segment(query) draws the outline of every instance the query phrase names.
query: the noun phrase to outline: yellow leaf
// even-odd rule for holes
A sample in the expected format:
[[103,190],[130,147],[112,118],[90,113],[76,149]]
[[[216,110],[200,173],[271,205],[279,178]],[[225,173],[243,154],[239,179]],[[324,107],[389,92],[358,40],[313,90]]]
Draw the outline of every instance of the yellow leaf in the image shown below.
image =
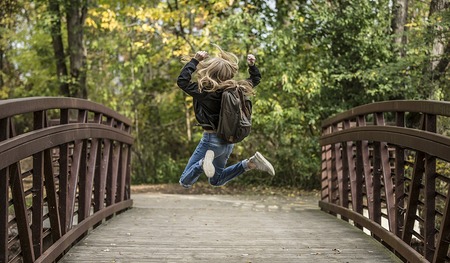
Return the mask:
[[139,48],[143,46],[145,44],[142,42],[135,42],[134,45],[136,48]]
[[87,20],[85,21],[86,25],[97,29],[98,28],[96,23],[95,22],[92,18],[89,17],[85,19]]
[[109,23],[105,22],[102,22],[100,25],[101,28],[104,29],[109,29]]
[[414,22],[410,22],[412,23],[405,24],[405,27],[416,27],[417,25],[418,24]]
[[142,27],[143,30],[147,32],[153,32],[155,31],[154,28],[153,28],[147,24],[143,24]]

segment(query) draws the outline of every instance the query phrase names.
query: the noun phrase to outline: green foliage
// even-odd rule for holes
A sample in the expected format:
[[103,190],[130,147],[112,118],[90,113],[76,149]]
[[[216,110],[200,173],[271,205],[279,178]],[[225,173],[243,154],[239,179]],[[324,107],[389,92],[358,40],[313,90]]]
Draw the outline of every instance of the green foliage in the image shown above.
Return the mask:
[[[133,183],[177,182],[201,135],[201,129],[195,127],[192,100],[176,86],[176,79],[183,65],[180,61],[181,55],[192,55],[200,49],[214,53],[213,43],[238,55],[241,60],[239,78],[247,78],[245,58],[248,53],[255,53],[263,78],[254,98],[254,126],[251,136],[235,147],[229,163],[235,163],[260,151],[274,164],[277,176],[273,177],[253,171],[237,179],[239,183],[315,188],[319,187],[320,161],[320,148],[318,142],[321,121],[333,114],[362,104],[389,99],[420,99],[432,97],[449,99],[448,72],[437,72],[430,67],[431,61],[440,61],[448,55],[430,57],[433,41],[438,39],[445,44],[448,38],[450,15],[448,11],[437,13],[428,19],[429,3],[422,1],[411,2],[406,31],[407,45],[394,47],[391,29],[391,9],[389,0],[301,1],[228,1],[223,0],[205,1],[196,0],[152,1],[97,0],[90,4],[84,30],[87,61],[89,99],[109,106],[133,120],[135,141],[133,149]],[[12,11],[0,19],[0,53],[2,57],[0,98],[52,95],[59,95],[59,81],[57,77],[50,31],[51,17],[46,1],[31,2],[19,0]],[[62,23],[63,40],[67,43],[66,28]],[[398,55],[400,49],[404,51],[404,55]]]

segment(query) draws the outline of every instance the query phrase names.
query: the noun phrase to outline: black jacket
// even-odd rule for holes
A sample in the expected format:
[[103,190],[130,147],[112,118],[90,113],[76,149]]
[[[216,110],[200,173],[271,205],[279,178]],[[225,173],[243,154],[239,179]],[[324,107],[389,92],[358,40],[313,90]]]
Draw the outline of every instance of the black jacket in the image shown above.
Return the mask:
[[[191,77],[195,70],[199,62],[195,59],[193,59],[184,66],[177,80],[177,85],[188,94],[193,97],[195,116],[200,125],[207,129],[213,129],[209,127],[213,124],[215,128],[218,126],[221,102],[222,91],[214,92],[205,92],[207,91],[200,92],[198,86],[197,82],[191,82]],[[250,78],[248,79],[254,87],[258,85],[261,79],[261,74],[256,66],[249,66],[249,70]]]

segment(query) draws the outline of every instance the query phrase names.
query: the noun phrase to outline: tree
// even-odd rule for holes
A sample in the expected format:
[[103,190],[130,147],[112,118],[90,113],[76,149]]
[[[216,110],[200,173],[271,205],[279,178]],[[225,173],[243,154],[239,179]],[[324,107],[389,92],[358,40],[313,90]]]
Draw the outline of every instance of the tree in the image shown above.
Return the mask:
[[[200,49],[205,49],[214,55],[213,42],[238,55],[241,60],[239,78],[247,77],[245,61],[246,54],[254,53],[264,78],[256,90],[257,96],[253,97],[254,111],[252,134],[241,144],[237,144],[230,158],[231,163],[250,156],[257,150],[264,152],[275,165],[278,176],[270,178],[255,171],[238,179],[240,183],[287,185],[308,188],[317,187],[320,164],[320,148],[318,144],[321,120],[337,112],[370,102],[393,99],[425,99],[432,93],[441,99],[450,97],[450,86],[446,81],[448,62],[448,35],[450,23],[450,14],[445,6],[446,1],[370,0],[323,0],[267,1],[259,0],[231,1],[171,0],[167,1],[147,0],[126,1],[120,0],[87,0],[0,1],[0,65],[1,98],[55,95],[84,97],[112,108],[133,120],[135,143],[133,149],[133,182],[177,182],[187,160],[202,132],[196,125],[192,98],[184,94],[176,85],[176,79],[183,65],[180,61],[181,55],[192,55]],[[443,52],[431,56],[433,43],[443,43]],[[432,59],[436,63],[431,70]]]
[[[432,41],[431,58],[431,62],[430,69],[432,73],[432,80],[439,80],[443,74],[446,70],[449,64],[450,46],[450,41],[446,40],[443,30],[442,26],[439,22],[442,20],[442,12],[448,8],[448,0],[433,0],[430,2],[429,15],[428,19],[431,21],[436,21],[439,23],[434,23],[431,26],[431,30],[435,32]],[[435,94],[431,94],[432,97],[436,98]]]
[[50,14],[51,24],[51,33],[53,48],[55,56],[56,64],[56,69],[57,77],[60,83],[59,88],[60,95],[68,97],[71,95],[69,87],[69,81],[68,72],[66,64],[64,48],[63,40],[61,30],[61,15],[59,1],[54,1],[50,0],[49,2],[48,9]]
[[404,47],[407,41],[406,35],[404,34],[405,30],[405,26],[407,22],[408,4],[408,0],[394,0],[392,4],[393,4],[392,20],[392,31],[394,38],[394,47],[399,50],[399,55],[403,58],[405,55],[405,51]]
[[89,2],[85,0],[66,0],[65,4],[68,36],[68,45],[70,61],[71,89],[71,93],[76,97],[87,98],[86,73],[87,69],[86,52],[84,45],[84,25],[88,8],[87,3]]
[[7,52],[10,47],[10,43],[6,40],[8,40],[11,28],[15,25],[14,16],[19,8],[19,3],[15,1],[1,1],[0,4],[0,99],[7,98],[9,94],[9,87],[7,87],[7,79],[9,75],[13,74],[12,70],[12,66],[10,62],[7,57]]

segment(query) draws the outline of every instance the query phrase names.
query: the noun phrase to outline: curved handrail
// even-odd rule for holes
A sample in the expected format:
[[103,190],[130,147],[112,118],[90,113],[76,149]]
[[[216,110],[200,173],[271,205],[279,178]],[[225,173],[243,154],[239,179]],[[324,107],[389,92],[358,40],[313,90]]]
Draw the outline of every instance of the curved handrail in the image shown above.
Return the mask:
[[322,144],[332,144],[350,141],[363,141],[361,140],[386,142],[393,145],[401,146],[405,148],[414,149],[427,153],[433,156],[438,156],[443,160],[450,162],[450,141],[448,137],[441,135],[424,131],[416,130],[410,128],[382,126],[367,126],[363,127],[354,127],[347,130],[343,130],[322,136]]
[[446,116],[450,116],[450,102],[441,101],[419,100],[395,100],[389,101],[377,102],[356,107],[344,112],[338,114],[323,121],[322,126],[329,126],[334,123],[340,122],[344,120],[349,119],[356,116],[362,115],[366,115],[371,114],[377,112],[416,112],[435,115]]
[[20,115],[21,114],[52,109],[73,109],[86,110],[94,112],[100,112],[128,125],[131,125],[131,121],[122,115],[103,105],[90,101],[81,99],[64,97],[30,97],[28,98],[21,98],[5,100],[0,100],[0,119],[10,116]]
[[[14,262],[18,260],[25,262],[52,262],[56,260],[93,227],[117,213],[131,207],[130,190],[130,169],[132,138],[130,120],[105,106],[90,101],[73,98],[45,97],[35,97],[0,101],[0,226],[4,231],[0,231],[0,262]],[[18,123],[24,127],[15,127]]]
[[[7,141],[0,142],[0,156],[4,156],[0,160],[0,167],[5,167],[14,163],[18,159],[20,160],[49,148],[66,143],[68,137],[72,141],[85,139],[98,138],[114,140],[123,142],[131,145],[134,142],[132,136],[128,133],[118,130],[111,130],[110,128],[102,126],[98,124],[66,124],[68,125],[56,126],[47,128],[14,137]],[[33,144],[33,148],[29,146]]]
[[[395,252],[403,260],[409,262],[445,262],[450,260],[448,256],[449,244],[447,238],[450,234],[450,173],[441,167],[450,167],[450,137],[436,133],[442,117],[450,117],[450,103],[438,101],[386,101],[360,106],[329,118],[322,123],[322,135],[320,141],[322,149],[322,197],[319,206],[325,211],[339,215],[347,222],[350,218],[355,226],[367,229],[373,236]],[[420,123],[407,124],[405,116],[412,113],[421,115]],[[388,117],[394,120],[385,121]],[[411,252],[414,247],[417,251]]]

